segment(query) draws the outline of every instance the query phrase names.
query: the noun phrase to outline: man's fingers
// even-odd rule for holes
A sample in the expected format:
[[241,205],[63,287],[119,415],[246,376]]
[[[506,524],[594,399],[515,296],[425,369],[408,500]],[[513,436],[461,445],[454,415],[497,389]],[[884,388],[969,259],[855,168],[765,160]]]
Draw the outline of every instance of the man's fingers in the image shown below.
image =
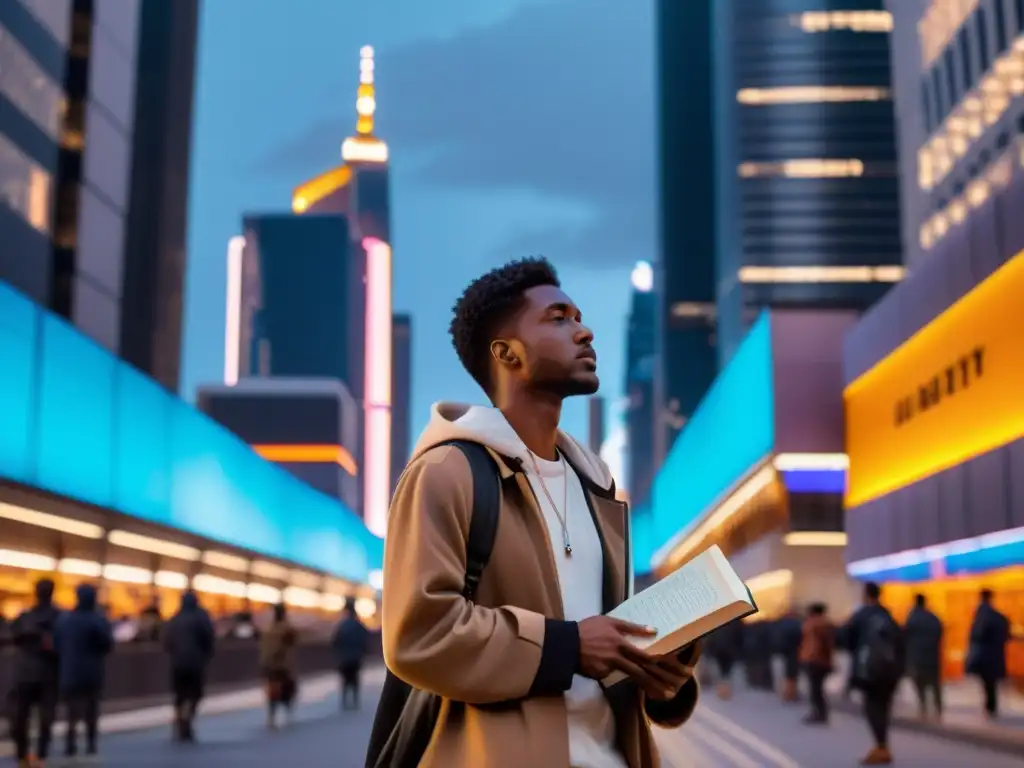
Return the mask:
[[614,626],[621,633],[625,635],[648,637],[657,635],[657,630],[653,627],[636,624],[620,620],[615,620]]
[[619,649],[620,655],[624,656],[634,663],[642,666],[646,668],[654,666],[657,664],[656,658],[645,651],[635,646],[626,639],[621,644]]

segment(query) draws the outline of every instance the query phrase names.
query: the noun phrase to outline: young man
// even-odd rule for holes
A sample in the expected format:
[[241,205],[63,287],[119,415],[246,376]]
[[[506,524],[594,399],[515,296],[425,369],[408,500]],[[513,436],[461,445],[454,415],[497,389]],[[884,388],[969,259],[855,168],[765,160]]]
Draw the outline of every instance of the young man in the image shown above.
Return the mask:
[[[472,282],[455,306],[450,330],[459,359],[492,401],[494,408],[437,404],[392,501],[384,567],[383,642],[387,666],[408,684],[446,698],[421,768],[654,768],[659,764],[648,721],[675,727],[688,719],[697,702],[697,684],[691,673],[698,652],[691,648],[672,659],[656,660],[630,643],[654,632],[601,615],[627,598],[632,589],[628,510],[615,497],[614,483],[606,465],[558,428],[563,399],[598,391],[593,337],[574,301],[561,290],[554,268],[544,259],[526,259],[497,269]],[[472,604],[462,597],[473,481],[464,453],[442,442],[457,439],[483,443],[496,461],[502,481],[500,519],[493,551]],[[599,682],[616,669],[625,672],[630,680],[605,690]]]

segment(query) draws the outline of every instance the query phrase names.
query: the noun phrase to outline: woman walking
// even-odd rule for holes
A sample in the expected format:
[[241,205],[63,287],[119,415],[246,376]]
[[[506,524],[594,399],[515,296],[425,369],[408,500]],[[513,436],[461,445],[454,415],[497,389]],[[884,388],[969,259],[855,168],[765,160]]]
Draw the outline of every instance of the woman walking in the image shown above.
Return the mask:
[[289,721],[297,690],[292,651],[297,639],[297,633],[288,621],[285,606],[280,604],[274,607],[273,623],[260,640],[261,669],[266,680],[268,711],[268,728],[277,729],[277,713],[283,707]]

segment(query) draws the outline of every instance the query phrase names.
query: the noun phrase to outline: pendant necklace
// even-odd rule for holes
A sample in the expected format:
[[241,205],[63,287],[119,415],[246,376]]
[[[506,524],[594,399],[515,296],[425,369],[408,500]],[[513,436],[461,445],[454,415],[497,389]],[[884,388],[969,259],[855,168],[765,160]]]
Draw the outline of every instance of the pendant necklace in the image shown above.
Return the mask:
[[527,451],[535,472],[538,478],[543,492],[558,519],[561,528],[565,555],[572,556],[572,547],[567,524],[568,508],[567,500],[568,496],[568,469],[564,460],[559,452],[559,460],[563,467],[563,511],[560,513],[548,488],[535,457],[532,451]]

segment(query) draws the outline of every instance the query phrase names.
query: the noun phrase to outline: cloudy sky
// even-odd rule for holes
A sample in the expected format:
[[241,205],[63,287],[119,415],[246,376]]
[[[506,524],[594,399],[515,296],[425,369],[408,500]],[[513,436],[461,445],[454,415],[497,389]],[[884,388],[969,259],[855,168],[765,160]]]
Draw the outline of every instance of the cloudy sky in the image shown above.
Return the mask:
[[[413,430],[424,425],[430,403],[438,399],[482,401],[482,395],[459,365],[446,335],[452,302],[472,277],[512,258],[539,253],[550,257],[596,333],[605,397],[621,396],[630,268],[638,260],[652,258],[655,248],[652,7],[650,0],[371,0],[218,0],[203,4],[193,153],[184,395],[190,398],[196,385],[222,378],[226,243],[239,230],[242,213],[287,210],[293,186],[337,164],[341,140],[354,129],[359,47],[371,43],[377,50],[378,134],[391,145],[396,310],[410,311],[414,319]],[[585,438],[585,405],[578,401],[566,410],[565,427]]]

